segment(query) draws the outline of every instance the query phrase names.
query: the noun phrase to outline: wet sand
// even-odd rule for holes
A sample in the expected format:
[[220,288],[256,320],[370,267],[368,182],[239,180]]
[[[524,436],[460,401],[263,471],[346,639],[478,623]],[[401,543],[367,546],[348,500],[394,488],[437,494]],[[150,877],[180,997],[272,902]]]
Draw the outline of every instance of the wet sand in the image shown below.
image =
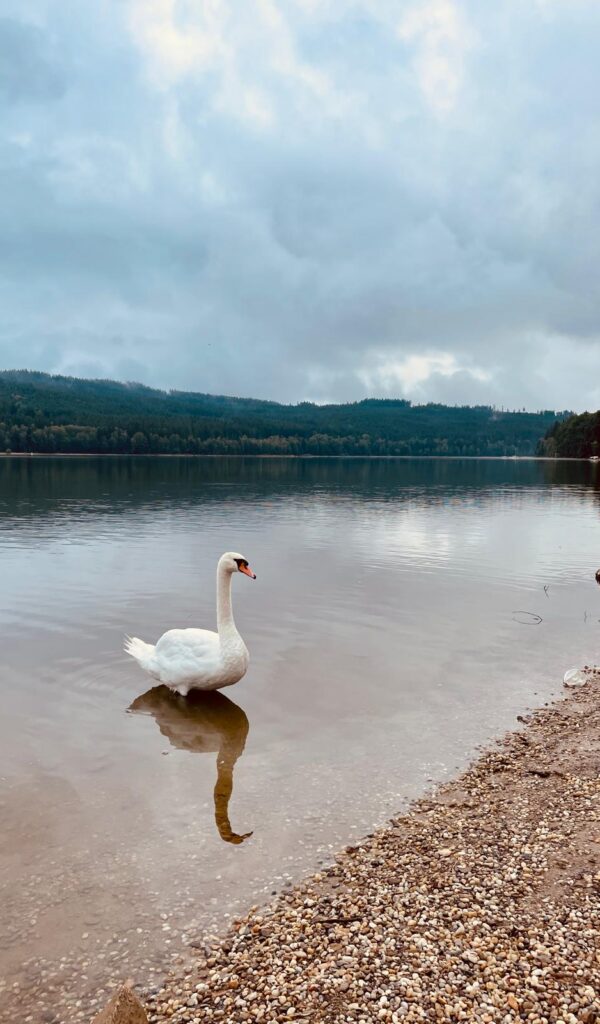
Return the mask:
[[412,804],[408,812],[338,856],[335,864],[278,898],[267,908],[254,908],[220,940],[146,1001],[151,1022],[258,1021],[365,1022],[378,1021],[461,1021],[592,1024],[600,1019],[600,673],[595,669],[586,685],[521,720],[522,726],[484,754],[459,778]]

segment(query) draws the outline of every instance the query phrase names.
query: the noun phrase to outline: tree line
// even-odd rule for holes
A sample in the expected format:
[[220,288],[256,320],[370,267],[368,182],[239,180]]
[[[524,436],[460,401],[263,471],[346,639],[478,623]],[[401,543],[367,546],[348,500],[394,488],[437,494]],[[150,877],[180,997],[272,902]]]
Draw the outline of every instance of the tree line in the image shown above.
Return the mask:
[[572,415],[551,425],[538,447],[538,454],[549,457],[583,458],[600,457],[600,411],[592,413],[587,412],[577,415]]
[[353,403],[318,405],[306,402],[295,405],[191,392],[161,391],[136,384],[62,377],[22,370],[0,372],[0,451],[48,453],[243,455],[532,455],[543,438],[566,413],[499,410],[489,406],[448,406],[432,403],[417,405],[402,399],[368,399]]

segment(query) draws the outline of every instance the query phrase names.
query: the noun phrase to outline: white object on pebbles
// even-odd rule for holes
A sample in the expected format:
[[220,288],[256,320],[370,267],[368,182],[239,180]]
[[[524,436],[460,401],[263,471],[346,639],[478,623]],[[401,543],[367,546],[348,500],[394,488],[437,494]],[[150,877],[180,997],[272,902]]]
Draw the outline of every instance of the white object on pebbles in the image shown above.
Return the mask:
[[573,688],[584,685],[588,680],[588,675],[583,669],[573,668],[566,672],[563,679],[563,685],[568,688]]

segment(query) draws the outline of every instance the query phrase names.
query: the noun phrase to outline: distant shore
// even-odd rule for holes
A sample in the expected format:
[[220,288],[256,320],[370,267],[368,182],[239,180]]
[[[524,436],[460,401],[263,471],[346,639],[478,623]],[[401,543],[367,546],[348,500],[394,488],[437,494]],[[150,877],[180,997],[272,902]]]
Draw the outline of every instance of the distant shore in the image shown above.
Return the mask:
[[600,1019],[600,674],[596,669],[582,688],[520,720],[525,727],[508,735],[454,781],[412,804],[408,812],[338,856],[335,864],[278,897],[267,909],[254,908],[184,974],[171,977],[157,995],[147,998],[148,1018],[155,1024],[197,1024],[208,1021],[247,1022],[305,1020],[330,1024],[373,1022],[459,1021],[593,1024]]
[[184,459],[193,460],[212,459],[293,460],[297,461],[318,460],[397,461],[484,461],[519,462],[530,461],[555,463],[562,462],[585,462],[594,464],[600,462],[598,457],[583,458],[527,455],[511,456],[467,455],[404,455],[348,454],[279,454],[257,453],[207,453],[201,454],[179,453],[94,453],[58,452],[54,453],[22,452],[0,452],[0,458],[48,460],[53,459],[140,459],[144,460],[157,459]]

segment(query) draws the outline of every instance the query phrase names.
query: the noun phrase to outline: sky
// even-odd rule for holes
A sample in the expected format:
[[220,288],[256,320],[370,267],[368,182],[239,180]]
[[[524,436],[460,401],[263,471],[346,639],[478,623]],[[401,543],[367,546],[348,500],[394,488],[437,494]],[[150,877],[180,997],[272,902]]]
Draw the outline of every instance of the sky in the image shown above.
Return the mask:
[[380,395],[430,401],[581,410],[600,407],[600,0],[242,0],[3,0],[0,22],[0,300],[0,367],[139,381],[155,386],[295,401],[342,401]]

